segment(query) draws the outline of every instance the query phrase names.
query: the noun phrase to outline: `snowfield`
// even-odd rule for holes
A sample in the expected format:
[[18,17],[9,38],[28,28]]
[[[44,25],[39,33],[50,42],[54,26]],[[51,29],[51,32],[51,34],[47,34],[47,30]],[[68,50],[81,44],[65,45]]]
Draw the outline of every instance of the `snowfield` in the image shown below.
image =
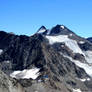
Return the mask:
[[29,78],[36,79],[39,75],[39,70],[41,69],[37,68],[32,68],[34,69],[25,69],[21,71],[15,71],[9,75],[13,78],[20,79],[31,79]]
[[66,46],[70,49],[75,53],[77,53],[84,54],[78,45],[76,41],[68,38],[68,35],[61,35],[57,36],[46,36],[46,37],[49,41],[49,42],[51,45],[55,43],[57,43],[64,42]]

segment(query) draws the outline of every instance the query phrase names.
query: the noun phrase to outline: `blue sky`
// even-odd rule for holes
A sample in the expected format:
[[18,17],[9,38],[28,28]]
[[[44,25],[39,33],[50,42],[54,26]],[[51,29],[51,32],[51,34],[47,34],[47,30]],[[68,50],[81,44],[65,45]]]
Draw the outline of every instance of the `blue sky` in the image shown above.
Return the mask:
[[14,32],[16,34],[23,34],[30,35],[36,32],[39,28],[39,27],[43,25],[50,29],[51,28],[57,24],[62,24],[66,26],[73,31],[79,35],[84,37],[88,37],[92,36],[92,0],[0,0],[0,30],[3,30],[9,32]]

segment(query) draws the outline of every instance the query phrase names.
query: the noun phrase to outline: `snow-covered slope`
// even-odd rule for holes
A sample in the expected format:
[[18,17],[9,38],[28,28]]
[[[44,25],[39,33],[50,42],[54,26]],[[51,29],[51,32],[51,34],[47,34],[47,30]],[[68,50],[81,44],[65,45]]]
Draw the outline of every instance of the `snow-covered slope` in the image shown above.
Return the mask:
[[92,66],[88,65],[90,64],[79,62],[81,61],[75,60],[71,57],[63,55],[63,56],[67,58],[71,61],[75,63],[76,65],[84,69],[88,75],[92,77]]
[[[52,45],[56,43],[65,43],[65,44],[69,49],[73,51],[73,53],[76,53],[74,54],[78,53],[83,55],[85,59],[84,63],[82,63],[82,62],[78,60],[74,60],[72,57],[68,57],[67,55],[67,57],[72,61],[78,66],[82,68],[86,71],[86,73],[92,77],[92,64],[91,66],[92,62],[92,51],[83,51],[79,46],[76,40],[74,40],[69,38],[68,35],[60,35],[56,36],[46,36],[46,37],[49,41],[50,45]],[[79,42],[83,44],[85,42],[81,41]]]
[[92,64],[92,51],[84,51],[85,57],[86,60],[88,64]]
[[55,43],[60,43],[61,42],[65,43],[66,46],[75,53],[77,53],[84,54],[78,45],[76,41],[69,38],[68,39],[68,35],[59,35],[57,36],[46,36],[46,37],[49,41],[49,42],[51,45]]

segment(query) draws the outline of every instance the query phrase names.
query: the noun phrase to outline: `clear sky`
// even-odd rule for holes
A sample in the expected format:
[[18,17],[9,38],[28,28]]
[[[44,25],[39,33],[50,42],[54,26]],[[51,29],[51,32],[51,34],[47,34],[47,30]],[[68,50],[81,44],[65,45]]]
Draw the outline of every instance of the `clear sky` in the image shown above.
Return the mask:
[[38,30],[40,26],[44,25],[45,26],[49,29],[56,25],[57,24],[62,24],[66,26],[70,29],[75,32],[79,35],[85,37],[87,37],[92,36],[92,0],[0,0],[0,30],[3,30],[9,32],[14,32],[16,34],[23,34],[30,35],[34,33]]

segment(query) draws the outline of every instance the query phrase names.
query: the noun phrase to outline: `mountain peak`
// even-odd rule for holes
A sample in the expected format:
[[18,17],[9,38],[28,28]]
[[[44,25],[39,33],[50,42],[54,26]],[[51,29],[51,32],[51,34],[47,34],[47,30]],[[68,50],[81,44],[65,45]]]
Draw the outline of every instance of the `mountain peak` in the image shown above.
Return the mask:
[[51,29],[50,35],[64,35],[75,34],[65,26],[63,25],[57,25]]
[[52,30],[46,29],[46,27],[45,26],[41,26],[37,32],[38,34],[49,35],[64,35],[75,34],[65,26],[63,25],[58,24],[51,29]]
[[46,32],[46,27],[45,26],[42,26],[38,29],[37,33],[42,33]]
[[41,29],[46,29],[46,27],[42,25],[40,28]]

